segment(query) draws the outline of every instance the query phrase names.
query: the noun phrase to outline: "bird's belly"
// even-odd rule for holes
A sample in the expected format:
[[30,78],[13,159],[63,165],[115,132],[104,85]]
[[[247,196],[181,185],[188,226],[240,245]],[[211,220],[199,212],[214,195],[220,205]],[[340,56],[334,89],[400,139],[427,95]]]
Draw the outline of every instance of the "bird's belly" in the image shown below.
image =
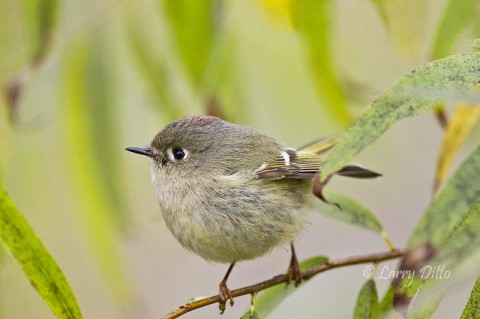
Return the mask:
[[194,203],[178,203],[174,206],[162,207],[163,214],[167,226],[179,242],[186,248],[207,260],[224,263],[252,259],[264,255],[277,246],[289,243],[304,227],[306,214],[309,209],[306,199],[299,198],[295,201],[288,201],[295,204],[286,205],[280,198],[258,196],[258,189],[253,196],[243,189],[240,193],[231,189],[227,192],[212,194],[211,198],[206,197]]
[[205,259],[215,262],[226,263],[230,263],[234,261],[253,259],[267,253],[277,246],[290,242],[300,231],[304,225],[304,218],[278,220],[274,223],[268,222],[264,222],[262,217],[256,221],[243,222],[229,219],[220,221],[214,218],[202,219],[196,218],[202,212],[196,212],[191,214],[177,213],[175,218],[166,217],[165,219],[167,226],[175,237],[184,247]]

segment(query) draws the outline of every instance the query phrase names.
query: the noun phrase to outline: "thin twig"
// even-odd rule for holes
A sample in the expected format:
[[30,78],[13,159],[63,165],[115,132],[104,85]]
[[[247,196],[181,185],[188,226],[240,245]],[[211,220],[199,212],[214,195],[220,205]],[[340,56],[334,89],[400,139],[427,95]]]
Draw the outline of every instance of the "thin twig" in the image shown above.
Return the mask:
[[[322,272],[332,269],[342,267],[366,263],[376,263],[404,256],[405,252],[398,250],[390,251],[367,255],[350,257],[336,260],[312,267],[301,272],[301,276],[302,280],[307,280]],[[286,283],[288,280],[288,274],[281,274],[270,279],[250,286],[248,286],[231,291],[232,297],[253,294],[279,284]],[[177,309],[166,315],[161,319],[172,319],[177,318],[193,310],[217,303],[221,300],[219,295],[214,295],[214,296],[198,299],[182,305]]]

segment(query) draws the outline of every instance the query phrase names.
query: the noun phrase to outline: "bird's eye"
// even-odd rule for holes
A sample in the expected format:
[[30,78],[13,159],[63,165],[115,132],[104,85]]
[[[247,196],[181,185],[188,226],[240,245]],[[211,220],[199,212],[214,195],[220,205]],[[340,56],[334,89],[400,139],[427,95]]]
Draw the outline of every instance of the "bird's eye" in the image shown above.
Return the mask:
[[189,154],[189,153],[186,149],[178,147],[174,147],[176,148],[168,148],[167,151],[168,156],[171,161],[175,162],[182,161],[186,160]]
[[175,160],[183,160],[186,156],[186,150],[179,148],[174,148],[172,152]]

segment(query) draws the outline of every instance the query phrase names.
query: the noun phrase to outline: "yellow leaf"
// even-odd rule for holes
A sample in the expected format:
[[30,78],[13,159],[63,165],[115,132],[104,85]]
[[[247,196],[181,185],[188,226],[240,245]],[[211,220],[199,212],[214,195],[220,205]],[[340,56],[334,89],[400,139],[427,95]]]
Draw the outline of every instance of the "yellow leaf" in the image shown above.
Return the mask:
[[478,106],[467,104],[467,103],[458,105],[452,118],[447,127],[444,137],[437,165],[434,187],[434,191],[436,191],[445,179],[451,166],[452,162],[457,151],[480,115],[480,107]]
[[272,21],[280,25],[285,26],[292,28],[294,24],[293,25],[292,12],[292,0],[258,0],[265,10]]

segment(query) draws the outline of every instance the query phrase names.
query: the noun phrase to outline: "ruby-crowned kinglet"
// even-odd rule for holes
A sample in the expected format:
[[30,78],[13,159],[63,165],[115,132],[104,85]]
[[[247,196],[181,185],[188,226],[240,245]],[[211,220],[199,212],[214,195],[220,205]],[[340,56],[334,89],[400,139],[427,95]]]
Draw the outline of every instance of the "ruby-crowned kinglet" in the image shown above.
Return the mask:
[[[289,278],[298,284],[301,278],[292,241],[305,226],[307,214],[313,208],[312,179],[322,166],[324,154],[335,145],[336,138],[327,138],[311,144],[297,151],[251,128],[227,122],[213,116],[189,116],[172,122],[156,135],[148,148],[128,147],[129,151],[147,156],[151,163],[152,180],[167,227],[184,247],[210,261],[230,264],[229,270],[220,285],[220,308],[223,313],[227,298],[233,306],[233,300],[226,285],[228,276],[236,261],[253,259],[269,252],[275,247],[291,243],[292,253],[289,270]],[[380,175],[357,166],[351,166],[338,174],[367,178]]]

